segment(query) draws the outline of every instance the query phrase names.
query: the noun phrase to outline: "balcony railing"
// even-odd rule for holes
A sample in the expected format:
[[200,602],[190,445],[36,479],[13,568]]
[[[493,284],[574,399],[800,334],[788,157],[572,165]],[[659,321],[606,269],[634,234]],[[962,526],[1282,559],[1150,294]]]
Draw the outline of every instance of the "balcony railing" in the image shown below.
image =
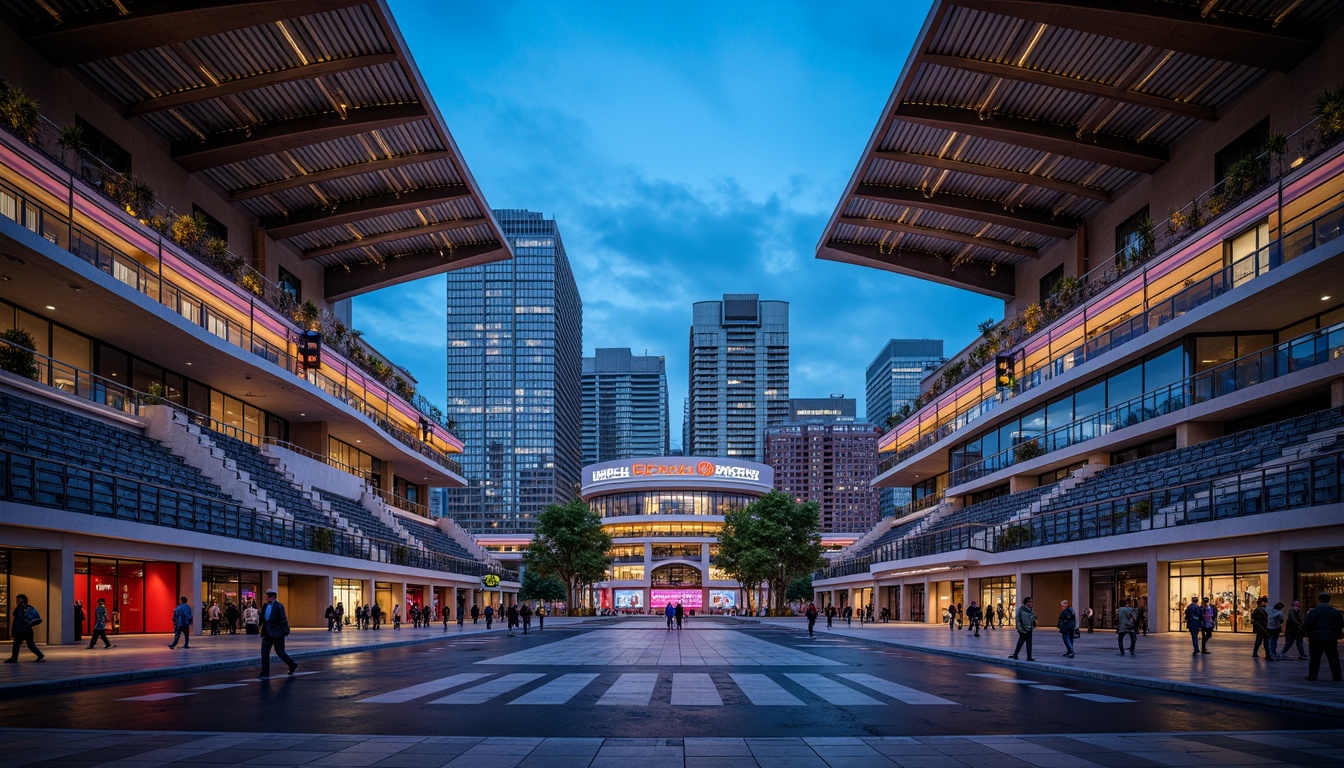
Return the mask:
[[[1036,458],[1182,409],[1331,361],[1344,356],[1344,321],[1225,363],[1170,385],[1142,395],[1093,415],[1027,438],[1015,446],[998,452],[977,462],[951,470],[948,483],[953,486],[980,478],[1011,466],[1018,462]],[[1033,450],[1023,452],[1023,446],[1035,443]]]
[[968,550],[995,554],[1054,544],[1099,539],[1106,537],[1339,503],[1344,489],[1344,451],[1336,451],[1276,466],[1242,471],[1217,478],[1173,486],[1159,490],[1120,496],[1104,501],[1078,505],[999,524],[968,524],[892,542],[860,557],[837,562],[813,575],[818,580],[871,572],[871,565]]
[[318,526],[291,519],[260,513],[232,501],[203,496],[106,472],[79,467],[63,462],[0,448],[0,498],[19,503],[196,532],[379,563],[398,565],[476,577],[493,572],[507,578],[517,576],[475,560],[469,560],[394,541],[353,534],[333,527]]
[[[1002,337],[1000,350],[1051,348],[1051,358],[1021,372],[1007,398],[1025,392],[1169,320],[1170,316],[1155,323],[1137,320],[1149,315],[1154,306],[1171,299],[1170,292],[1159,295],[1152,283],[1159,278],[1151,273],[1166,266],[1175,246],[1206,230],[1221,214],[1286,178],[1313,158],[1339,145],[1344,136],[1323,136],[1319,131],[1315,120],[1288,137],[1283,152],[1262,154],[1258,160],[1265,162],[1265,175],[1257,184],[1233,201],[1224,180],[1173,214],[1162,231],[1152,233],[1152,243],[1139,249],[1129,247],[1082,277],[1067,306],[1059,307],[1043,329],[1029,332],[1020,318],[1000,323],[988,333]],[[921,427],[915,440],[886,455],[878,470],[883,472],[992,411],[1005,399],[1005,393],[998,393],[955,410]],[[1271,246],[1281,249],[1280,257],[1270,270],[1339,236],[1340,210],[1336,207],[1332,216],[1319,214],[1319,207],[1281,223],[1278,230],[1289,233]],[[1120,281],[1137,279],[1143,284],[1133,291],[1142,298],[1135,317],[1095,330],[1086,327],[1089,302]],[[928,415],[938,398],[961,386],[964,380],[988,377],[984,366],[971,369],[968,376],[935,395],[935,403],[917,408],[902,423]],[[1075,307],[1084,306],[1085,342],[1054,353],[1053,342],[1077,335]],[[1300,221],[1315,217],[1311,231]],[[1275,209],[1281,218],[1283,213],[1281,205]],[[1236,285],[1246,278],[1237,276]]]
[[[460,465],[394,422],[370,401],[317,370],[307,370],[289,353],[216,309],[213,302],[203,299],[194,290],[160,275],[84,228],[34,199],[16,187],[0,178],[0,213],[122,283],[151,298],[213,335],[268,361],[294,375],[305,379],[364,414],[390,436],[445,469],[460,475]],[[254,303],[248,308],[253,316],[258,309]]]

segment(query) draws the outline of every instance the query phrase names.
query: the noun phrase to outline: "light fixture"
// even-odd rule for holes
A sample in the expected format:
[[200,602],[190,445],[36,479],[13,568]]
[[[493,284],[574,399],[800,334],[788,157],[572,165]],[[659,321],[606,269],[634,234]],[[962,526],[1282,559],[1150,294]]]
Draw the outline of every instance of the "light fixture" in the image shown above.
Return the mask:
[[1331,295],[1324,295],[1321,297],[1321,301],[1327,301],[1327,300],[1331,299]]
[[187,366],[191,366],[194,364],[191,362],[186,362],[185,365]]
[[0,282],[7,282],[12,280],[11,276],[5,275],[0,275]]
[[1294,169],[1302,165],[1305,161],[1305,157],[1301,156],[1291,162],[1290,167]]
[[54,311],[56,308],[52,305],[46,305],[45,307],[47,310]]
[[299,416],[302,417],[306,417],[306,413],[300,413]]
[[362,443],[362,440],[358,439],[356,439],[355,443]]

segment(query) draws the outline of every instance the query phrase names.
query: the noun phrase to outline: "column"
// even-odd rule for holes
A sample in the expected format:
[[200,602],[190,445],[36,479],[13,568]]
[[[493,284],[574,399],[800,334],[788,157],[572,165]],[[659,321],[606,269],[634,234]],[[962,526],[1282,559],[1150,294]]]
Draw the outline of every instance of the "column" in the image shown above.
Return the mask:
[[1090,583],[1090,571],[1085,571],[1075,566],[1071,570],[1071,593],[1070,602],[1077,615],[1082,599],[1084,584],[1083,580],[1085,573]]
[[1148,624],[1151,632],[1159,633],[1179,628],[1170,626],[1171,622],[1171,612],[1167,604],[1168,578],[1168,573],[1163,563],[1158,561],[1155,550],[1146,558],[1146,564],[1148,583]]
[[940,613],[938,610],[936,591],[930,588],[931,584],[927,576],[923,578],[924,594],[924,602],[923,611],[925,619],[925,623],[936,623],[940,621]]
[[[327,623],[325,616],[326,606],[335,604],[335,598],[333,588],[333,577],[328,574],[315,577],[316,581],[315,587],[317,594],[313,614],[313,622],[307,626],[315,626],[326,627]],[[296,623],[291,621],[292,625]]]
[[[1268,598],[1270,607],[1280,601],[1291,607],[1295,586],[1293,582],[1294,569],[1292,555],[1275,546],[1268,547],[1267,583],[1262,594]],[[1315,606],[1315,596],[1301,596],[1305,612],[1310,610],[1307,605]]]
[[[204,627],[201,619],[202,613],[200,602],[202,594],[203,568],[199,551],[195,551],[191,562],[181,563],[179,569],[179,597],[187,597],[192,608],[194,617],[193,626],[197,634],[203,633]],[[263,583],[263,591],[271,586]],[[267,573],[263,572],[263,581]],[[269,584],[275,584],[273,579]],[[271,572],[272,578],[275,572]]]
[[[62,549],[49,551],[47,562],[48,569],[47,580],[50,593],[48,609],[43,615],[49,625],[46,631],[46,643],[50,645],[64,645],[74,643],[75,624],[74,603],[75,599],[83,599],[87,601],[87,597],[75,595],[74,560],[75,553],[73,549]],[[92,607],[85,605],[86,615],[92,616]]]
[[365,579],[361,581],[361,590],[363,603],[371,606],[375,601],[375,591],[374,593],[375,583],[373,579]]
[[969,576],[969,571],[965,571],[963,577],[963,612],[970,604],[971,600],[976,600],[977,604],[979,603],[979,596],[972,593],[972,580]]

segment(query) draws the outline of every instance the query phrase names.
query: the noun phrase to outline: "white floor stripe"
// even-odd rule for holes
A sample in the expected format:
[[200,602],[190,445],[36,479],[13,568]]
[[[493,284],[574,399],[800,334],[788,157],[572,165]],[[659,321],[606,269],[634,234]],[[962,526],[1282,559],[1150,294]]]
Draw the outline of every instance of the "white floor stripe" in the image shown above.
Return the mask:
[[363,699],[359,703],[369,703],[388,704],[403,703],[418,698],[436,693],[490,676],[485,673],[464,673],[446,677]]
[[786,676],[819,697],[832,704],[841,706],[864,705],[885,705],[883,703],[847,686],[818,674],[798,674],[790,673]]
[[431,704],[479,704],[494,698],[544,676],[540,673],[516,673],[509,674],[436,700],[429,702]]
[[246,684],[242,683],[232,683],[228,684],[220,684],[201,686],[196,687],[192,690],[220,690],[238,687],[246,687]]
[[624,673],[617,680],[598,701],[597,705],[622,706],[648,706],[655,687],[657,683],[658,674],[632,673]]
[[196,694],[188,692],[164,692],[144,695],[140,696],[117,699],[119,701],[133,701],[152,702],[194,695]]
[[958,703],[902,685],[866,674],[842,674],[840,677],[910,705],[958,705]]
[[1037,690],[1061,692],[1071,692],[1075,690],[1071,688],[1052,685],[1042,685],[1041,684],[1029,686],[1033,689]]
[[672,675],[673,681],[671,696],[671,704],[675,706],[722,706],[723,702],[709,674],[697,673],[678,673]]
[[585,674],[566,674],[508,703],[510,704],[529,705],[559,705],[567,702],[589,684],[599,676],[595,672]]
[[1089,693],[1073,693],[1065,695],[1074,698],[1081,699],[1098,703],[1134,703],[1134,700]]
[[974,673],[967,676],[979,677],[1012,684],[1027,685],[1038,685],[1038,681],[1032,681],[1009,677],[996,673]]
[[762,674],[736,674],[729,674],[734,682],[743,692],[754,706],[804,706],[803,702],[767,676]]

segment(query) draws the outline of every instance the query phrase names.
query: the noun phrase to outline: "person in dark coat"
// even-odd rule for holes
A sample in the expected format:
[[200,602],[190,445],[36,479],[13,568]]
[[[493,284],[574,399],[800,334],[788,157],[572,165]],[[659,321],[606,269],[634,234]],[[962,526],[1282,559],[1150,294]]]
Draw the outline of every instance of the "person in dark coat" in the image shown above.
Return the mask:
[[675,608],[675,617],[677,630],[681,631],[685,613],[682,603],[678,602]]
[[11,629],[13,647],[11,657],[5,660],[4,663],[17,663],[20,649],[25,644],[30,651],[36,656],[36,662],[43,662],[45,658],[43,653],[39,650],[34,641],[35,636],[33,628],[43,622],[36,608],[30,605],[26,594],[16,594]]
[[1074,634],[1078,627],[1078,623],[1076,613],[1071,606],[1069,600],[1065,600],[1060,603],[1061,610],[1058,617],[1057,625],[1067,651],[1062,656],[1069,658],[1075,658],[1074,643]]
[[1307,680],[1313,681],[1317,679],[1322,655],[1328,661],[1334,682],[1341,682],[1342,678],[1338,647],[1339,641],[1344,635],[1344,616],[1330,604],[1331,596],[1328,592],[1322,592],[1318,597],[1318,603],[1307,615],[1304,621],[1304,630],[1307,636],[1309,648],[1309,662]]
[[471,607],[470,612],[473,624],[478,623],[480,615],[480,610],[474,603]]
[[104,649],[114,647],[109,640],[106,632],[109,620],[109,616],[105,598],[99,598],[95,609],[93,629],[87,649],[93,649],[100,638],[104,644]]
[[533,613],[530,607],[526,603],[520,607],[519,614],[524,635],[527,635],[529,630]]
[[813,637],[814,635],[814,628],[818,617],[818,613],[814,602],[809,602],[809,603],[805,611],[805,616],[807,620],[808,636]]
[[277,592],[271,588],[265,591],[265,603],[261,610],[261,671],[258,678],[268,678],[270,674],[270,657],[272,649],[280,660],[288,665],[288,675],[293,675],[298,666],[285,651],[285,638],[290,634],[290,627],[284,605],[276,599]]
[[978,606],[976,601],[972,600],[969,605],[965,610],[966,617],[969,625],[969,629],[974,631],[974,637],[980,637],[980,627],[982,615],[981,608]]
[[87,618],[82,601],[77,600],[74,604],[74,639],[77,643],[82,640],[83,628]]
[[484,616],[486,623],[486,629],[489,630],[491,629],[495,613],[493,608],[491,605],[487,605],[484,610]]

